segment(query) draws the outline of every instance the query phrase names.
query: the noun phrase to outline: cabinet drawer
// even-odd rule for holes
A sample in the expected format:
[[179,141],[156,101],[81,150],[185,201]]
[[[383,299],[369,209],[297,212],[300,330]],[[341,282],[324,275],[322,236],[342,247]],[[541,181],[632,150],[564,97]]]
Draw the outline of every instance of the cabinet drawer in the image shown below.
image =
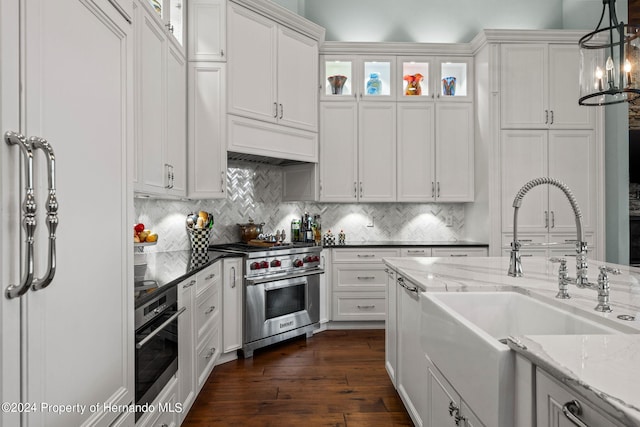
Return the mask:
[[333,254],[333,262],[379,262],[386,257],[399,257],[399,249],[334,249]]
[[207,334],[197,348],[196,365],[197,383],[198,392],[204,384],[213,369],[214,365],[220,354],[221,348],[221,340],[219,324],[216,324],[214,328]]
[[196,311],[195,309],[197,334],[198,342],[211,326],[213,319],[217,318],[221,310],[220,297],[220,290],[219,286],[212,286],[207,289],[200,295],[196,299]]
[[360,265],[338,264],[333,266],[333,291],[385,291],[387,282],[387,274],[383,265],[372,265],[370,264]]
[[478,257],[487,256],[488,252],[487,248],[432,248],[432,257]]
[[196,294],[199,294],[204,291],[209,287],[216,283],[219,283],[222,279],[221,262],[216,262],[216,263],[200,272],[196,274]]
[[432,248],[411,248],[409,249],[401,249],[400,252],[402,257],[419,257],[424,256],[428,257],[432,255]]
[[386,300],[384,292],[367,292],[366,294],[353,292],[341,292],[333,294],[333,321],[346,321],[344,320],[361,321],[385,320],[385,316]]

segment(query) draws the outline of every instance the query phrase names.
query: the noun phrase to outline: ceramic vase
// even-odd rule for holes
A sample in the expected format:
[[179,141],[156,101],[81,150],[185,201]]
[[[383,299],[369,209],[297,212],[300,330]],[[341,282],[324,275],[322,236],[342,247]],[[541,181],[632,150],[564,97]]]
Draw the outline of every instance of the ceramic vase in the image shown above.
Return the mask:
[[347,77],[342,75],[334,75],[328,77],[328,81],[329,81],[331,87],[332,95],[338,95],[342,94],[343,87],[347,80]]

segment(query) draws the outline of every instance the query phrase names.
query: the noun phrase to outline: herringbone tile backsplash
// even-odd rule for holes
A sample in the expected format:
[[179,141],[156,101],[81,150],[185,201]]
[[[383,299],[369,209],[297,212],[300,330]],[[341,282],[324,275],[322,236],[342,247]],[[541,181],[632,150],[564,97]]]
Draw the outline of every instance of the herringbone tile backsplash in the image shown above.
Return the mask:
[[[282,171],[280,167],[253,163],[230,161],[227,171],[228,190],[226,199],[184,201],[152,199],[134,199],[136,221],[143,223],[159,235],[158,244],[146,251],[162,251],[189,250],[190,246],[185,226],[185,215],[202,210],[213,213],[215,222],[212,232],[211,243],[226,243],[240,241],[238,223],[246,223],[250,218],[258,222],[264,222],[264,231],[269,233],[284,229],[289,239],[291,219],[300,217],[305,211],[311,214],[320,214],[323,233],[329,229],[336,233],[343,229],[348,241],[382,241],[389,240],[412,241],[454,241],[463,239],[464,204],[422,203],[360,203],[354,204],[332,203],[282,202]],[[452,227],[446,227],[446,216],[452,217]]]

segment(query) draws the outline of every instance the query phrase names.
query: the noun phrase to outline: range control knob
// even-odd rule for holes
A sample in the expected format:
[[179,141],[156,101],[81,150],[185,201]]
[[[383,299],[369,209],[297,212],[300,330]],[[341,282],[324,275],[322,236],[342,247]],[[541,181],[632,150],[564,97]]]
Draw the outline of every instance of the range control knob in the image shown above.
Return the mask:
[[267,268],[269,267],[269,263],[266,261],[262,261],[260,264],[260,268]]
[[314,256],[313,258],[313,262],[320,262],[320,256]]
[[253,270],[259,269],[261,268],[259,263],[258,262],[254,262],[250,264],[250,269]]
[[281,261],[277,259],[275,259],[270,262],[271,267],[280,267],[281,265]]
[[306,263],[313,262],[313,257],[311,256],[306,256],[303,261]]
[[293,266],[296,267],[302,267],[304,263],[303,262],[303,261],[299,259],[295,259],[293,262]]

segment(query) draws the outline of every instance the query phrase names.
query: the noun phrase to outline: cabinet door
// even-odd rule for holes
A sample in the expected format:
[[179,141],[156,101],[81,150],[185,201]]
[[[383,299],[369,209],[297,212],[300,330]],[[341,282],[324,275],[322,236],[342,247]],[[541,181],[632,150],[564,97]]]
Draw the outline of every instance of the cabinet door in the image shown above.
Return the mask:
[[[20,387],[25,402],[68,403],[87,405],[103,402],[108,405],[127,405],[134,401],[133,276],[131,230],[133,206],[133,194],[131,184],[133,80],[132,26],[106,1],[96,2],[74,1],[54,2],[42,0],[23,3],[23,71],[22,82],[24,104],[22,109],[25,135],[46,137],[55,152],[55,172],[60,224],[56,232],[56,270],[54,280],[45,289],[28,293],[20,299],[10,300],[22,306],[23,349],[28,349],[16,370],[22,369],[24,377]],[[91,412],[87,410],[57,414],[45,411],[22,413],[22,426],[51,426],[110,425],[121,413],[108,411]],[[46,271],[48,233],[45,224],[44,202],[38,208],[39,225],[36,240],[36,277],[43,277]],[[38,197],[45,197],[47,185],[45,158],[40,152],[36,169]],[[88,246],[87,234],[77,230],[94,230],[99,227],[100,238]],[[3,388],[10,387],[3,374]]]
[[225,63],[190,63],[188,81],[189,124],[188,141],[188,194],[189,198],[209,199],[226,197],[226,180],[227,158],[226,133],[225,100]]
[[[584,130],[549,131],[549,176],[557,179],[567,185],[574,195],[581,210],[583,231],[595,231],[596,221],[595,214],[597,203],[596,178],[598,173],[596,169],[596,162],[595,135],[593,131]],[[554,232],[571,232],[575,234],[576,226],[574,213],[567,198],[559,188],[549,188],[549,208],[550,212],[549,231]]]
[[166,157],[165,161],[170,167],[171,178],[167,192],[172,195],[182,197],[186,196],[187,184],[186,159],[187,155],[186,102],[186,60],[170,43],[167,56],[167,122]]
[[357,202],[357,138],[358,108],[357,103],[323,102],[320,107],[320,121],[321,125],[320,138],[320,200],[327,202]]
[[501,114],[502,128],[548,128],[547,76],[548,62],[547,44],[507,44],[501,46]]
[[316,41],[284,27],[278,27],[278,64],[277,68],[278,78],[278,94],[277,98],[279,110],[278,123],[306,130],[318,131],[318,90],[316,84],[318,72],[318,46]]
[[363,102],[359,106],[359,116],[358,149],[359,154],[358,171],[359,178],[358,187],[359,200],[369,202],[384,202],[395,201],[396,195],[396,106],[394,102],[367,103]]
[[387,273],[386,300],[386,313],[385,336],[385,367],[394,386],[396,386],[397,354],[397,346],[398,336],[397,329],[398,325],[397,318],[397,295],[399,287],[396,283],[396,273],[390,269],[386,269]]
[[196,376],[195,353],[196,344],[195,337],[195,317],[194,308],[196,279],[193,277],[177,285],[178,293],[178,308],[186,307],[186,309],[178,319],[178,397],[183,406],[184,412],[179,416],[182,423],[187,414],[196,397]]
[[189,61],[226,61],[226,0],[190,0],[188,10],[188,57]]
[[[421,312],[419,299],[417,294],[403,288],[398,290],[397,300],[398,342],[398,360],[397,389],[414,423],[419,426],[425,425],[424,420],[428,413],[427,371],[425,367],[427,359],[421,345],[420,332]],[[405,281],[409,287],[414,285]],[[443,424],[433,424],[434,427]]]
[[[542,130],[513,130],[511,131],[503,131],[501,135],[501,155],[502,226],[503,231],[513,231],[514,209],[512,205],[517,193],[523,185],[532,179],[547,176],[548,172],[547,162],[548,156],[547,137],[548,131]],[[546,232],[549,219],[548,204],[548,189],[546,185],[540,185],[530,190],[525,197],[518,212],[518,232]]]
[[574,44],[567,45],[551,44],[549,48],[549,126],[554,129],[593,129],[595,125],[595,117],[596,109],[580,106],[577,101],[580,97],[580,93],[578,81],[580,60],[578,45]]
[[275,122],[279,112],[277,103],[276,82],[276,54],[277,24],[269,19],[257,14],[237,5],[229,3],[227,18],[228,54],[229,79],[227,83],[228,93],[228,113],[271,122]]
[[225,353],[238,349],[242,346],[242,280],[242,258],[231,258],[223,260],[223,288],[222,292],[223,304],[223,330],[222,339],[223,343],[222,352]]
[[435,152],[436,184],[436,197],[439,202],[468,202],[474,200],[474,133],[473,104],[467,103],[448,104],[438,103],[436,113],[437,123],[436,128],[436,148]]
[[397,179],[398,201],[407,202],[422,202],[435,200],[435,178],[434,109],[434,103],[405,103],[397,104],[397,146],[398,164]]
[[426,369],[427,373],[427,383],[428,391],[425,393],[429,396],[428,413],[428,418],[423,425],[427,427],[439,427],[452,426],[456,425],[453,416],[449,411],[450,405],[458,405],[458,398],[457,394],[441,376],[433,364],[425,358]]
[[166,138],[166,127],[162,125],[166,122],[166,90],[167,38],[162,28],[158,27],[154,19],[146,8],[137,5],[139,13],[137,32],[138,41],[135,46],[140,49],[136,52],[137,66],[136,78],[138,99],[136,112],[137,140],[138,191],[149,192],[157,194],[164,194],[169,183],[167,166],[165,164],[164,142]]

